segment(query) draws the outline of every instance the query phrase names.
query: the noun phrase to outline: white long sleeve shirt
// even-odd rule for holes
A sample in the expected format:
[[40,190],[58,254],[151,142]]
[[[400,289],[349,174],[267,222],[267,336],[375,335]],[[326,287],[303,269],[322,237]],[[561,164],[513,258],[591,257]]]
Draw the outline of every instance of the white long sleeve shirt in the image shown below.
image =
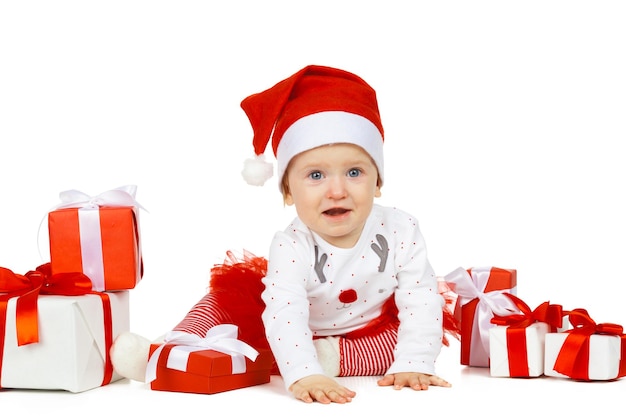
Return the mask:
[[442,346],[442,310],[444,302],[437,289],[437,280],[428,260],[425,244],[416,219],[409,214],[394,208],[375,205],[354,248],[338,248],[329,244],[305,226],[298,218],[282,232],[276,234],[271,244],[267,275],[263,280],[265,288],[262,296],[266,306],[262,316],[268,340],[287,388],[305,376],[323,373],[312,341],[314,337],[341,335],[362,328],[381,314],[381,308],[388,298],[395,294],[400,324],[393,362],[387,373],[408,372],[435,373],[434,364]]

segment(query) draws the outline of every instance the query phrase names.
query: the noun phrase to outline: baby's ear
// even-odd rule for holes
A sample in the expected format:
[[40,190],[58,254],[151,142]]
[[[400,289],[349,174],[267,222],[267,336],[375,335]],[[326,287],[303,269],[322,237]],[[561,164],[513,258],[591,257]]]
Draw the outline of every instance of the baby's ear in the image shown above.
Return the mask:
[[285,205],[292,206],[294,203],[292,195],[287,191],[283,193],[283,197],[284,203]]

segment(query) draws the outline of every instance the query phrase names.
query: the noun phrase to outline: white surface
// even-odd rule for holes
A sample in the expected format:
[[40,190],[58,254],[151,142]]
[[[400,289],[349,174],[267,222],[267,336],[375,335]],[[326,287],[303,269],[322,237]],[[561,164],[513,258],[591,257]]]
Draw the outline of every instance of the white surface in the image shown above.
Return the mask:
[[[340,1],[106,1],[0,1],[0,265],[22,274],[47,259],[39,255],[38,225],[64,189],[77,189],[93,195],[128,183],[138,185],[137,199],[148,211],[141,214],[145,277],[131,293],[131,329],[153,339],[172,328],[204,293],[210,266],[223,260],[225,251],[246,249],[264,256],[274,231],[284,228],[295,212],[283,206],[275,182],[260,188],[248,186],[239,176],[244,159],[252,155],[251,129],[239,102],[311,63],[340,67],[358,73],[377,89],[385,133],[386,180],[379,203],[399,206],[419,218],[435,271],[442,276],[456,268],[491,265],[518,270],[518,295],[532,308],[547,300],[571,308],[586,307],[594,320],[626,324],[623,300],[625,291],[626,215],[624,151],[626,102],[626,3],[619,1]],[[624,382],[583,384],[557,379],[522,380],[490,379],[487,371],[460,368],[456,357],[440,360],[442,375],[454,382],[454,388],[426,393],[392,392],[374,387],[372,378],[349,380],[359,394],[351,409],[390,411],[392,406],[404,411],[467,409],[468,404],[506,404],[509,410],[594,411],[622,401],[611,397],[624,389]],[[90,406],[113,415],[125,407],[151,412],[188,407],[190,411],[209,412],[213,404],[227,404],[234,410],[257,405],[270,413],[288,410],[304,414],[323,410],[291,401],[276,384],[210,398],[152,392],[134,384],[120,383],[78,395],[31,392],[0,392],[1,403],[67,414]],[[323,409],[344,412],[347,408],[331,406]]]
[[468,368],[458,364],[458,344],[454,344],[440,356],[440,373],[454,385],[450,388],[433,388],[424,392],[415,392],[405,389],[400,391],[376,386],[376,377],[351,377],[343,379],[343,383],[358,393],[351,404],[305,404],[285,394],[281,379],[275,376],[269,384],[211,395],[192,394],[152,391],[147,385],[122,380],[111,385],[78,394],[46,392],[8,391],[0,392],[3,409],[24,411],[24,415],[33,415],[36,411],[52,416],[96,415],[168,415],[217,413],[235,416],[253,414],[258,416],[285,415],[312,416],[344,416],[359,413],[366,415],[392,415],[409,412],[433,415],[464,415],[478,413],[485,416],[512,416],[535,415],[540,408],[542,413],[562,413],[574,416],[593,415],[618,409],[621,404],[626,381],[584,383],[567,379],[546,377],[523,379],[499,378],[490,377],[488,368]]

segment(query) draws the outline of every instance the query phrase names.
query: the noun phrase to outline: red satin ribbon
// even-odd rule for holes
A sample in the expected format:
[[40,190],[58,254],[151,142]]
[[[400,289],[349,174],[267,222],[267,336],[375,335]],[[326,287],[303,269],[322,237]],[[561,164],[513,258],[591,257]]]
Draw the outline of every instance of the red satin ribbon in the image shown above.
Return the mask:
[[112,315],[109,294],[92,291],[92,281],[81,272],[52,274],[50,262],[37,267],[35,271],[29,271],[25,275],[15,274],[9,269],[0,267],[0,294],[0,317],[0,379],[3,360],[4,344],[4,338],[6,327],[6,312],[8,300],[15,297],[19,297],[16,303],[16,331],[18,346],[39,342],[38,324],[38,298],[39,294],[53,295],[76,296],[90,294],[96,294],[100,296],[103,306],[106,354],[105,363],[105,371],[102,386],[110,383],[112,377],[113,369],[110,359],[109,351],[113,341],[112,328]]
[[562,325],[563,313],[562,306],[545,302],[539,305],[535,310],[531,310],[529,306],[523,301],[517,297],[509,293],[504,294],[510,298],[522,314],[515,314],[507,316],[502,316],[494,315],[491,321],[494,324],[499,325],[510,326],[506,329],[507,349],[509,360],[509,372],[510,376],[529,377],[529,372],[526,332],[527,327],[536,322],[543,322],[548,324],[553,332]]
[[539,305],[535,310],[531,310],[529,306],[523,301],[514,295],[506,292],[504,295],[510,298],[515,305],[520,310],[521,314],[514,314],[506,316],[499,316],[495,315],[491,322],[498,325],[504,325],[513,326],[517,328],[527,327],[536,322],[542,322],[546,323],[551,327],[551,331],[556,331],[556,329],[562,327],[564,313],[561,305],[551,304],[547,301]]

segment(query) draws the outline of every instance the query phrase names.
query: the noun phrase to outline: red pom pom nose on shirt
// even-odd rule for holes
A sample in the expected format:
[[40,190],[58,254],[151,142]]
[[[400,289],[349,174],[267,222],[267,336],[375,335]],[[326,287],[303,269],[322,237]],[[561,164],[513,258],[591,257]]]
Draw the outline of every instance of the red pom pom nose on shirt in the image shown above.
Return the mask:
[[353,289],[349,289],[347,290],[342,290],[339,296],[339,300],[344,303],[351,303],[356,301],[358,297],[357,296],[357,292]]

